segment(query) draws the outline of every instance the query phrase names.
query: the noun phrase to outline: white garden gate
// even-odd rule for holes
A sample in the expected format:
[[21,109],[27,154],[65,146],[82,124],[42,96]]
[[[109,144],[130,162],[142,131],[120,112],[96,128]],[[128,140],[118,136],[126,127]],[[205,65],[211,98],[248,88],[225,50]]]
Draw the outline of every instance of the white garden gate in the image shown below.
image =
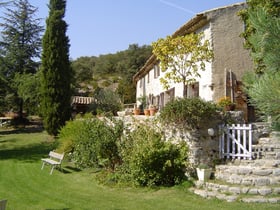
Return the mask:
[[219,145],[220,158],[233,159],[252,159],[252,124],[247,124],[249,125],[243,124],[244,125],[237,124],[234,124],[230,125],[224,125],[220,126],[220,130]]

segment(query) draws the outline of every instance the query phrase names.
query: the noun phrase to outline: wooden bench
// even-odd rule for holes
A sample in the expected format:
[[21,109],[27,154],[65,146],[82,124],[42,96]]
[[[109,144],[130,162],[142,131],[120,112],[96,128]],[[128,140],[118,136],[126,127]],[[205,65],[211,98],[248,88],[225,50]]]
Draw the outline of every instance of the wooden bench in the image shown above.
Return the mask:
[[6,199],[4,200],[0,200],[0,210],[5,210],[6,208],[7,200]]
[[46,163],[47,164],[52,166],[50,173],[51,175],[52,173],[54,168],[59,166],[61,170],[61,165],[64,155],[64,153],[62,154],[57,153],[53,151],[50,151],[49,156],[49,158],[45,158],[41,159],[43,162],[41,169],[42,171]]

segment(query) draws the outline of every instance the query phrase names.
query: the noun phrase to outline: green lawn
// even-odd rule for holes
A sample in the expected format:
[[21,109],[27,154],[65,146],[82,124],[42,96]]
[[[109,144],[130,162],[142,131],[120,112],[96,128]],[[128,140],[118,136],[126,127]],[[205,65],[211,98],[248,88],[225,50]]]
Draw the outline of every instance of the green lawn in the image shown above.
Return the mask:
[[181,186],[170,188],[153,189],[143,188],[115,188],[99,185],[94,179],[93,172],[89,170],[82,171],[76,170],[67,163],[63,163],[63,172],[55,170],[53,175],[49,175],[50,168],[46,167],[41,171],[41,163],[40,159],[48,154],[49,150],[53,149],[53,144],[49,143],[49,138],[45,133],[9,132],[4,132],[0,130],[0,199],[4,198],[8,199],[7,210],[96,210],[155,210],[160,209],[181,210],[185,209],[192,210],[206,210],[210,209],[217,210],[239,210],[244,209],[249,210],[280,209],[279,204],[261,204],[229,203],[217,200],[206,200],[190,193],[185,187]]

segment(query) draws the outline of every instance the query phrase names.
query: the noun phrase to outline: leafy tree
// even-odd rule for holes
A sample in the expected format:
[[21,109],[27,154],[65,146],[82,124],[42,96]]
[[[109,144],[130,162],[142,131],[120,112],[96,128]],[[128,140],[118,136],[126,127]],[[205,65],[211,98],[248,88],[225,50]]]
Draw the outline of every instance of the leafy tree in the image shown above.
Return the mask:
[[75,75],[75,79],[76,83],[80,83],[84,82],[91,81],[93,76],[93,72],[96,60],[96,57],[81,57],[71,63],[71,65],[74,71]]
[[20,87],[17,86],[15,76],[19,77],[23,74],[36,73],[39,64],[35,60],[40,57],[41,45],[41,33],[43,28],[40,24],[40,19],[35,18],[36,8],[29,4],[28,0],[18,0],[13,2],[13,8],[8,7],[4,18],[3,16],[4,23],[0,23],[0,25],[3,29],[2,34],[2,40],[0,43],[1,50],[0,51],[1,62],[0,73],[4,83],[5,92],[6,98],[12,100],[6,100],[6,106],[12,108],[16,105],[19,110],[20,117],[23,110],[23,99],[19,96]]
[[21,97],[24,103],[24,110],[25,110],[30,114],[38,114],[39,112],[39,103],[40,97],[39,99],[40,85],[40,80],[39,76],[40,71],[35,74],[20,74],[22,75],[17,74],[15,78],[16,85],[17,85],[19,90],[18,93],[19,97]]
[[45,128],[50,135],[57,135],[59,129],[64,125],[66,121],[70,119],[71,113],[71,108],[70,104],[71,96],[71,86],[73,74],[70,67],[69,56],[69,40],[66,35],[67,25],[63,19],[65,14],[66,2],[65,0],[50,0],[49,7],[49,16],[46,22],[46,30],[43,39],[42,68],[42,86],[41,91],[42,99],[41,103],[43,119]]
[[250,37],[255,34],[258,30],[255,25],[254,21],[250,15],[250,14],[255,13],[261,9],[265,10],[268,15],[273,18],[275,18],[280,17],[280,1],[276,0],[265,0],[267,1],[259,0],[247,0],[248,7],[245,9],[240,11],[239,14],[241,18],[245,23],[246,27],[244,33],[242,33],[242,35],[245,39],[245,46],[246,48],[251,50],[252,56],[255,66],[255,71],[258,73],[262,73],[265,69],[265,65],[261,56],[257,54],[261,51],[260,50],[256,45],[252,43],[252,39]]
[[152,53],[152,48],[153,47],[144,45],[145,46],[140,47],[136,44],[131,44],[127,50],[123,52],[123,54],[122,58],[118,64],[118,68],[119,67],[123,68],[117,71],[122,73],[122,79],[119,83],[119,85],[117,89],[118,94],[120,95],[123,101],[123,103],[131,103],[135,102],[136,94],[136,89],[135,85],[132,80],[133,76],[145,63]]
[[164,88],[168,89],[170,85],[170,82],[180,83],[182,82],[184,86],[184,96],[186,96],[186,85],[194,81],[196,77],[200,77],[199,70],[205,70],[205,62],[209,62],[213,57],[213,53],[208,40],[203,40],[203,33],[196,34],[192,33],[184,36],[178,36],[176,37],[168,36],[164,39],[160,39],[153,43],[152,44],[153,48],[153,52],[157,58],[160,62],[160,66],[163,72],[166,72],[164,77],[160,79],[162,84],[163,84]]
[[107,89],[105,89],[97,88],[94,93],[94,97],[96,100],[94,104],[92,104],[90,108],[95,114],[99,114],[104,113],[117,115],[117,111],[119,111],[121,107],[121,101],[119,95],[111,90]]
[[[135,73],[144,65],[146,61],[151,55],[152,47],[146,45],[142,46],[138,46],[138,44],[130,44],[127,50],[121,51],[114,54],[101,55],[98,57],[83,57],[76,59],[78,60],[73,61],[72,66],[76,75],[77,80],[76,88],[80,85],[85,83],[90,84],[96,88],[98,87],[98,81],[101,78],[107,80],[107,83],[111,83],[111,79],[118,83],[118,86],[116,91],[122,99],[122,103],[131,103],[135,102],[135,95],[136,89],[133,83],[132,78]],[[91,80],[91,79],[96,81],[94,85]]]

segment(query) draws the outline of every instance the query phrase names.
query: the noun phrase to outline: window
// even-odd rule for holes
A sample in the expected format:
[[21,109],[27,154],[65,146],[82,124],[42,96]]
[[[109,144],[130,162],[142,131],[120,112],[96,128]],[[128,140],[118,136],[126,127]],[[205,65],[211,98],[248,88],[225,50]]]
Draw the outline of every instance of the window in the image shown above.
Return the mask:
[[187,98],[190,98],[199,97],[199,82],[195,82],[195,83],[190,84],[186,86]]
[[160,76],[160,69],[158,64],[157,64],[155,65],[154,66],[154,78],[156,78]]
[[139,88],[142,88],[143,84],[142,85],[143,81],[143,79],[142,77],[139,81]]
[[175,96],[175,88],[172,88],[170,89],[164,93],[164,105],[169,102],[173,100],[174,100]]

